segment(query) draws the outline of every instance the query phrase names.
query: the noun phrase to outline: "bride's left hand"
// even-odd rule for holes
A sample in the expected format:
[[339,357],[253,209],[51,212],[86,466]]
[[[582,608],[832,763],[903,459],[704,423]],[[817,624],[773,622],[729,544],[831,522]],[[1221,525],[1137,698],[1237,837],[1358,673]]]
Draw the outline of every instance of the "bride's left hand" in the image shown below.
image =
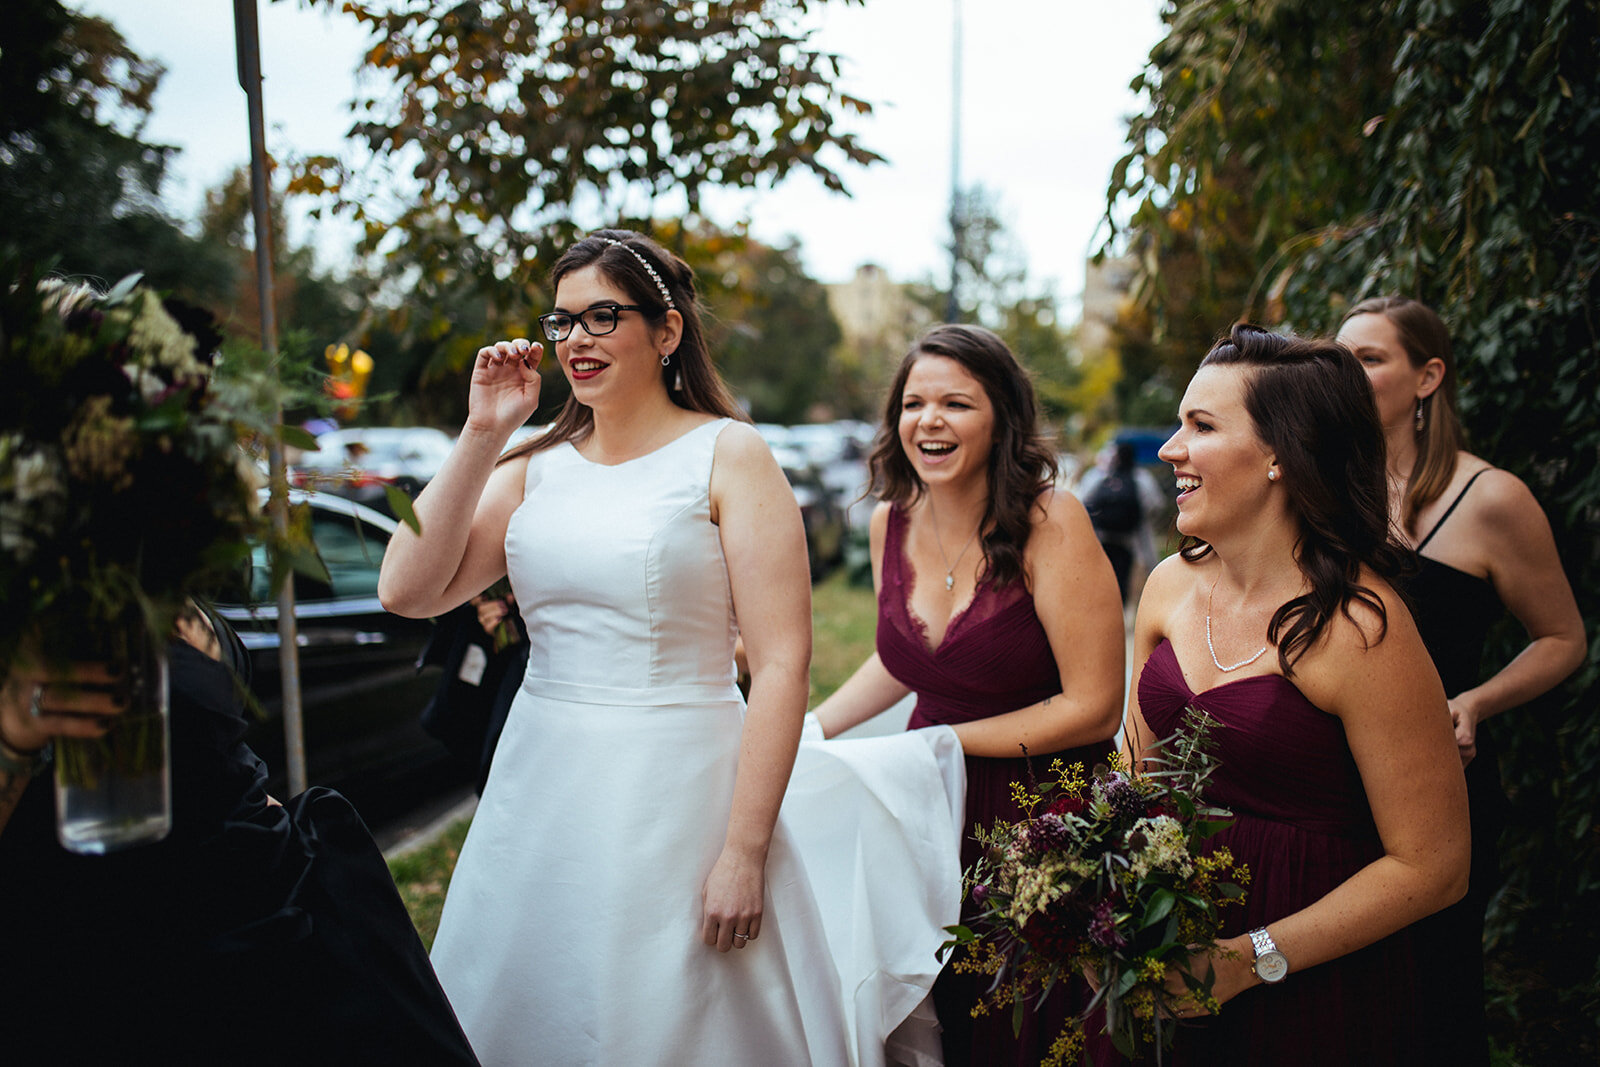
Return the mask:
[[702,938],[705,944],[723,953],[735,948],[744,949],[759,936],[763,908],[764,860],[742,855],[729,848],[724,848],[703,887],[703,915]]

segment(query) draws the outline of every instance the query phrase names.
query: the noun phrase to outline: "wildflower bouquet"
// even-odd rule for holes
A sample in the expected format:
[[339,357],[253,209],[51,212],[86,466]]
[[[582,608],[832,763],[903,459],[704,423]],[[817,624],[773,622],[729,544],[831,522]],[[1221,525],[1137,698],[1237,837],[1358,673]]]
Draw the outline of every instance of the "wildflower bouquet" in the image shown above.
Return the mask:
[[[1158,1060],[1172,1042],[1175,1001],[1185,995],[1216,1011],[1209,980],[1187,973],[1190,954],[1215,945],[1222,907],[1241,898],[1249,873],[1224,847],[1202,855],[1200,842],[1227,824],[1229,812],[1203,805],[1202,788],[1218,764],[1206,749],[1213,722],[1204,712],[1189,708],[1184,729],[1160,743],[1147,771],[1131,775],[1117,756],[1087,777],[1083,765],[1052,764],[1055,780],[1011,787],[1026,818],[978,833],[986,852],[964,879],[978,911],[974,927],[951,927],[956,969],[992,974],[996,981],[979,1010],[1011,1008],[1019,1025],[1028,999],[1042,999],[1058,984],[1081,974],[1092,976],[1099,990],[1085,1015],[1103,1005],[1106,1031],[1121,1054],[1132,1057],[1154,1052]],[[1075,1019],[1053,1046],[1046,1064],[1073,1063],[1083,1048],[1083,1020]],[[1174,994],[1167,987],[1169,971],[1181,975],[1187,994]]]
[[0,584],[7,610],[0,619],[0,668],[10,664],[26,634],[40,635],[46,655],[83,657],[84,638],[137,619],[153,634],[166,634],[191,593],[240,566],[258,522],[256,468],[239,447],[238,418],[209,390],[210,358],[218,341],[205,314],[164,302],[132,276],[101,298],[81,288],[27,275],[0,293],[0,373],[6,384],[0,399]]

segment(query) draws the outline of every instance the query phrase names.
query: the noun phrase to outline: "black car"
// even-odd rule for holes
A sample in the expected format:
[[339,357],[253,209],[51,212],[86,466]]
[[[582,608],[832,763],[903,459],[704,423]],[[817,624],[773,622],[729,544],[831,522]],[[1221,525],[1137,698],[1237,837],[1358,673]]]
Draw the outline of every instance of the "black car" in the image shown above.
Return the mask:
[[[379,567],[396,522],[364,506],[334,495],[294,492],[293,501],[310,507],[313,539],[329,573],[328,583],[296,572],[294,584],[308,784],[336,786],[356,800],[375,799],[426,774],[449,775],[446,750],[419,727],[419,715],[438,684],[438,670],[418,671],[416,662],[432,631],[431,621],[407,619],[385,611],[376,596]],[[246,584],[245,603],[217,605],[220,614],[236,628],[249,652],[252,672],[251,688],[264,714],[251,728],[245,740],[269,765],[274,795],[282,795],[286,782],[276,601],[270,590],[264,548],[257,548]]]

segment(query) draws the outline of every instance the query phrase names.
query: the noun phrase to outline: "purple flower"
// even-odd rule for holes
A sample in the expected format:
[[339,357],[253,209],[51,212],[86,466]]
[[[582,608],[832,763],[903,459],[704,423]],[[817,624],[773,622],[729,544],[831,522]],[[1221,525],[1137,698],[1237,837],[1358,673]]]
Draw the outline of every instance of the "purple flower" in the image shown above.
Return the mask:
[[1037,851],[1063,850],[1071,844],[1071,835],[1064,821],[1058,814],[1046,813],[1031,822],[1028,827],[1026,840],[1029,847]]
[[1109,900],[1102,900],[1095,907],[1093,916],[1088,927],[1088,935],[1091,941],[1102,947],[1115,949],[1125,947],[1127,943],[1126,939],[1117,931],[1115,921],[1113,906]]
[[971,898],[974,903],[982,905],[990,894],[990,888],[985,884],[975,884],[971,891]]

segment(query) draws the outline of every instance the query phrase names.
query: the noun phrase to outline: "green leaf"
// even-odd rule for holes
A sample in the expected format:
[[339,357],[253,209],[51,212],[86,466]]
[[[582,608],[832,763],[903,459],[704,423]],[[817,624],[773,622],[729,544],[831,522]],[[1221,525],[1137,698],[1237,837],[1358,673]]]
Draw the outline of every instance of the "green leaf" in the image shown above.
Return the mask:
[[387,500],[397,520],[401,521],[415,533],[420,535],[422,531],[420,522],[415,513],[411,498],[401,489],[393,485],[385,485],[385,492]]
[[286,446],[299,448],[305,451],[320,451],[320,446],[316,437],[301,426],[285,423],[280,427],[279,434],[281,443]]
[[1168,889],[1157,889],[1150,897],[1139,925],[1140,930],[1145,929],[1160,922],[1168,917],[1177,902],[1177,897]]

